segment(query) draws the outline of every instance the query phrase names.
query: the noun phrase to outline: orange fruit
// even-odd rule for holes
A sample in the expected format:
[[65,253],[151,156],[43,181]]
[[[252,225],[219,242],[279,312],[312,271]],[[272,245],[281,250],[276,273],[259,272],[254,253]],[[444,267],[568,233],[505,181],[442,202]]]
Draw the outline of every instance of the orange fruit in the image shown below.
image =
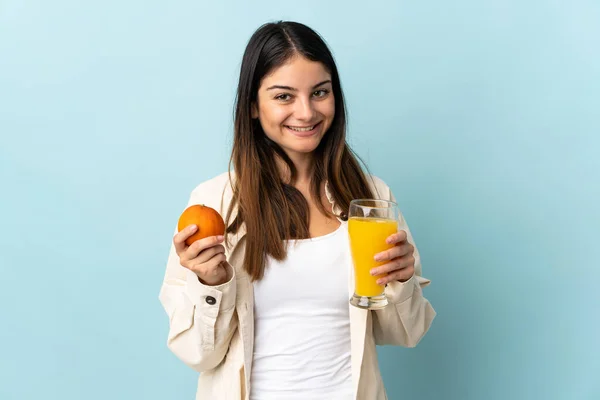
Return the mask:
[[199,228],[193,235],[186,239],[186,243],[188,246],[196,241],[207,237],[214,236],[224,235],[225,227],[224,221],[220,214],[214,209],[210,207],[202,205],[192,205],[184,210],[178,221],[178,232],[190,225],[195,225]]

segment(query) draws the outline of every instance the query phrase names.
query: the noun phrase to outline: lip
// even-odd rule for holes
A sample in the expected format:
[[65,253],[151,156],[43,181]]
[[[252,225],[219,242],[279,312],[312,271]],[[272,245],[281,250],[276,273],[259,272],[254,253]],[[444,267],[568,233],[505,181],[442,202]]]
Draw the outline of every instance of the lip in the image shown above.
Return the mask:
[[287,126],[285,126],[285,129],[289,132],[298,137],[303,138],[310,137],[314,135],[320,131],[323,122],[322,121],[318,123],[317,123],[313,129],[309,131],[296,131],[292,129],[291,129]]

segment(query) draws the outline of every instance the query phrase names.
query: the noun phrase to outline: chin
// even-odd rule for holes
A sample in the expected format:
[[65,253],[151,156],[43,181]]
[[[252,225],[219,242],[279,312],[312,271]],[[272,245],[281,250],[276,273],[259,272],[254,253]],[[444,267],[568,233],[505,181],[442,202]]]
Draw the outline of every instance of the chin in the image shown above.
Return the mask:
[[313,146],[315,147],[301,149],[296,151],[296,152],[305,154],[309,154],[314,152],[317,148],[319,146]]
[[291,151],[298,153],[311,153],[315,151],[318,147],[320,143],[320,139],[319,141],[315,141],[310,143],[305,143],[301,145],[295,144],[297,145],[288,146],[287,148]]
[[281,146],[285,153],[287,154],[293,158],[293,155],[298,155],[302,156],[306,155],[311,154],[315,151],[318,146],[309,146],[311,147],[305,146],[284,146],[286,147]]

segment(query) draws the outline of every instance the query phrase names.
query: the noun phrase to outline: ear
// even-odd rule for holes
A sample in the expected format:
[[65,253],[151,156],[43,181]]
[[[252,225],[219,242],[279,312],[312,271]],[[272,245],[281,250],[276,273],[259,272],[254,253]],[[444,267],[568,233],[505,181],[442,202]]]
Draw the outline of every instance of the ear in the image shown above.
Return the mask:
[[253,102],[251,106],[251,116],[253,119],[257,119],[259,116],[258,110],[256,102]]

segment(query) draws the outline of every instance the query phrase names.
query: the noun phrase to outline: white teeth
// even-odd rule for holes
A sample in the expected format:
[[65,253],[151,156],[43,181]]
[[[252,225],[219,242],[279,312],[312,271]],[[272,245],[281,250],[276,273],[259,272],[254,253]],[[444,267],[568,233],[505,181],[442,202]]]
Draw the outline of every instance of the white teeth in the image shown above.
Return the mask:
[[305,132],[310,131],[314,129],[316,125],[314,125],[314,126],[302,128],[298,127],[293,127],[289,126],[287,127],[295,131],[301,132]]

